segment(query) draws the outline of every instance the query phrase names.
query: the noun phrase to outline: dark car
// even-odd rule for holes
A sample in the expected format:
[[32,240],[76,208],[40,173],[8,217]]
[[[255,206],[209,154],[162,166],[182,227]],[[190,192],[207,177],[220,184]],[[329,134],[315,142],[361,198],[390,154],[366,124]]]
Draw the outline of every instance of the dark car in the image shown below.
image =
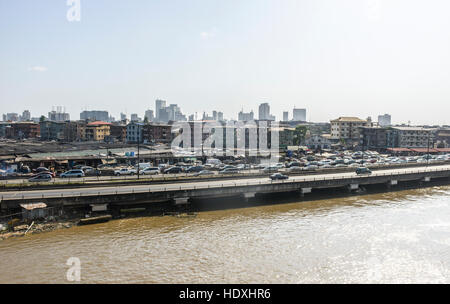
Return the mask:
[[38,173],[44,172],[48,172],[50,170],[45,167],[38,167],[35,172]]
[[52,180],[52,176],[49,174],[40,174],[36,176],[29,179],[28,181],[31,182],[48,182]]
[[270,176],[271,181],[272,180],[287,180],[289,177],[280,173],[276,173]]
[[202,166],[192,166],[185,170],[186,173],[196,173],[200,172],[204,170],[204,167]]
[[172,167],[170,168],[169,168],[165,170],[164,169],[164,174],[175,174],[182,173],[183,171],[181,167]]
[[372,174],[372,172],[369,168],[365,167],[360,167],[356,169],[356,174],[360,175],[361,174]]
[[299,163],[301,162],[294,161],[289,163],[288,163],[286,167],[288,168],[295,167],[299,167],[303,166]]
[[31,176],[31,178],[32,178],[42,175],[50,175],[53,179],[56,176],[54,172],[47,171],[43,171],[38,173],[37,173]]

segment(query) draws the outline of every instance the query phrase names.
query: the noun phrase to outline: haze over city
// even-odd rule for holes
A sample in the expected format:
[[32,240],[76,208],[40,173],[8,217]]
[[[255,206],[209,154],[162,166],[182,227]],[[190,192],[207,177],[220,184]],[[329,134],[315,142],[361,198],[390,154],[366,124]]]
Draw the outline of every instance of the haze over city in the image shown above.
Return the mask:
[[373,117],[386,113],[392,114],[393,123],[430,124],[448,124],[450,89],[448,85],[450,62],[449,3],[445,1],[308,1],[287,0],[279,1],[259,0],[237,1],[133,1],[133,6],[127,1],[81,1],[81,22],[68,22],[66,1],[1,0],[0,5],[0,96],[3,113],[30,110],[33,116],[47,115],[54,105],[64,105],[74,120],[82,110],[106,110],[117,118],[120,112],[143,114],[148,109],[154,109],[154,101],[159,98],[180,106],[185,114],[222,111],[226,119],[236,119],[240,110],[257,112],[259,103],[269,102],[274,115],[281,120],[283,110],[291,112],[294,107],[308,109],[308,121],[329,121],[340,116]]

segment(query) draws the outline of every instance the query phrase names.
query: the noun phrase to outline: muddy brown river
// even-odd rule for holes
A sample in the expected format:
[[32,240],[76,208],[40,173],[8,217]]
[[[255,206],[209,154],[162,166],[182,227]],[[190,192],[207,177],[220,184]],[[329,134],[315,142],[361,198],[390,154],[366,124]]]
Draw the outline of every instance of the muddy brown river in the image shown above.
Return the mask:
[[81,263],[80,272],[81,283],[450,283],[450,185],[413,190],[316,200],[229,210],[201,212],[194,218],[160,217],[136,218],[112,221],[108,223],[73,228],[0,241],[0,283],[67,283],[67,260],[72,257],[78,258]]

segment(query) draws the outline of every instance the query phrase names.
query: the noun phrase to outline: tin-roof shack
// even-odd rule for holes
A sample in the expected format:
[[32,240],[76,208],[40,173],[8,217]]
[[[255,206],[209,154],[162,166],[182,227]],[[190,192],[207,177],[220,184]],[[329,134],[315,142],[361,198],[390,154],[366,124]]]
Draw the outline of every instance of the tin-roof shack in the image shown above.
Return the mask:
[[24,220],[32,220],[44,218],[48,216],[48,212],[47,205],[44,203],[30,203],[28,204],[19,204],[22,208],[22,216]]

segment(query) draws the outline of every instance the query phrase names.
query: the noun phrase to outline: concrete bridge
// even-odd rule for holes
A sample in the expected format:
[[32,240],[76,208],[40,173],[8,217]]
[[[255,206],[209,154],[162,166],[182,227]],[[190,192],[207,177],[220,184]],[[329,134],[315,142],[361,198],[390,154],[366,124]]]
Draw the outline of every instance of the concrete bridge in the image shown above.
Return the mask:
[[192,199],[240,196],[245,199],[249,199],[260,193],[298,192],[299,195],[306,195],[315,189],[346,187],[350,191],[357,190],[360,186],[376,184],[384,184],[388,187],[394,187],[403,182],[412,181],[426,183],[433,179],[450,179],[450,164],[441,166],[406,168],[375,171],[370,175],[358,175],[352,172],[290,177],[288,180],[272,181],[267,177],[263,178],[254,178],[231,180],[218,180],[198,182],[137,185],[100,187],[94,188],[74,188],[47,190],[11,192],[0,192],[0,205],[2,209],[17,208],[21,203],[44,202],[51,206],[67,206],[100,205],[107,206],[107,204],[118,205],[159,202],[172,202],[176,204],[186,204]]

